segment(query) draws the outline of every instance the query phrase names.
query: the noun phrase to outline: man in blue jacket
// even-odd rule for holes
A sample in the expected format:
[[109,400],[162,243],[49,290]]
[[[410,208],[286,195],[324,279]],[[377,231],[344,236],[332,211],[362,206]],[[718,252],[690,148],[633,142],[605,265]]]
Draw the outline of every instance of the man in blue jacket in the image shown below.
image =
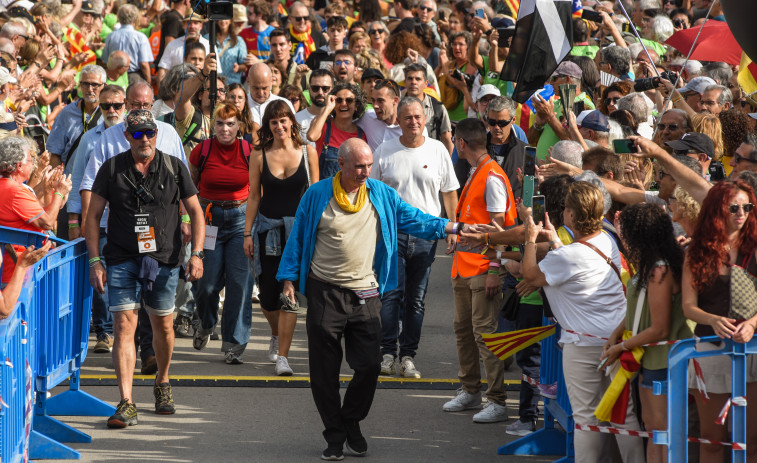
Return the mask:
[[[279,267],[277,279],[284,282],[283,291],[290,300],[295,301],[294,282],[299,281],[299,291],[307,296],[308,312],[306,324],[308,336],[312,395],[325,427],[323,434],[328,446],[320,458],[332,461],[342,460],[345,441],[350,452],[363,456],[367,451],[367,443],[360,431],[359,422],[367,416],[372,403],[380,370],[381,306],[379,295],[397,286],[397,231],[426,239],[438,239],[458,231],[458,224],[424,213],[401,200],[396,191],[379,181],[369,178],[373,162],[373,153],[364,141],[354,138],[343,143],[339,150],[338,161],[341,170],[332,178],[314,184],[302,198]],[[339,390],[339,373],[342,360],[341,337],[345,339],[347,362],[354,371],[342,405]]]

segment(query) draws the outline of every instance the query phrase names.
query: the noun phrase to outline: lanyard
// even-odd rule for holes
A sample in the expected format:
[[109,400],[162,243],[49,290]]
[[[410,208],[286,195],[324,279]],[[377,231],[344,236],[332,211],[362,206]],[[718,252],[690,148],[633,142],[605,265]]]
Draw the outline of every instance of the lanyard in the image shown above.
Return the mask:
[[88,122],[86,119],[86,113],[84,107],[84,101],[82,100],[81,108],[82,112],[82,122],[84,130],[82,131],[85,133],[91,128],[90,126],[93,121],[97,121],[100,118],[101,112],[99,105],[92,114]]
[[[466,196],[467,198],[468,191],[475,178],[481,169],[481,168],[485,166],[489,163],[493,161],[490,157],[483,165],[477,166],[475,171],[469,178],[461,194],[460,199],[458,203],[459,207],[464,203]],[[459,221],[460,215],[459,210],[456,214],[456,220]]]

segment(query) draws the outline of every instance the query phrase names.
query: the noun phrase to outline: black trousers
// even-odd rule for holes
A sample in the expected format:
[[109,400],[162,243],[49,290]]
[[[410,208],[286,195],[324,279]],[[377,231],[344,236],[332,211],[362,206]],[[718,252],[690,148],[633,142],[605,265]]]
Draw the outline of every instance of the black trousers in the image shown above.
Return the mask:
[[[325,428],[323,434],[328,444],[342,445],[345,441],[348,431],[356,428],[359,421],[367,417],[374,397],[381,363],[380,344],[381,340],[380,297],[373,297],[362,301],[351,291],[311,278],[307,282],[306,290],[308,302],[306,326],[308,335],[311,390],[315,403]],[[354,371],[353,377],[348,386],[342,403],[340,392],[339,374],[343,356],[342,337],[345,345],[347,363]]]

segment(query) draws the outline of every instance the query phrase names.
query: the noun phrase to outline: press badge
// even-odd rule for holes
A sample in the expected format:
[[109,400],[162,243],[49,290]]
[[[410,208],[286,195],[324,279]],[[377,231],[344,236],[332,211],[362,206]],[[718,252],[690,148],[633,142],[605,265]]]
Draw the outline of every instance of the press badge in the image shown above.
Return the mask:
[[147,231],[138,233],[137,235],[138,243],[138,248],[140,253],[145,253],[157,251],[156,246],[154,227],[149,227]]
[[135,232],[138,233],[149,232],[149,223],[148,225],[149,214],[135,214]]
[[204,249],[209,250],[215,250],[218,231],[218,228],[219,227],[205,224],[205,234]]

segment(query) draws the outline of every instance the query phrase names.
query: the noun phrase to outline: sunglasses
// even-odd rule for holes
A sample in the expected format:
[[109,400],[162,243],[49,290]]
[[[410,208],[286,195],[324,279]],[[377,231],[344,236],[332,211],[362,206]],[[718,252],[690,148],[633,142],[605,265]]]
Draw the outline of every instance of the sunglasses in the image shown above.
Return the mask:
[[491,126],[496,126],[502,128],[506,127],[508,125],[512,122],[513,118],[512,118],[508,120],[501,120],[489,119],[487,123]]
[[398,84],[391,80],[384,79],[380,79],[375,82],[374,86],[374,90],[379,90],[382,88],[387,87],[391,89],[395,96],[399,96],[400,92]]
[[307,16],[302,16],[300,17],[291,17],[290,16],[291,20],[298,22],[304,22],[308,20],[310,18]]
[[103,110],[107,111],[111,109],[119,110],[123,107],[125,103],[121,102],[122,103],[101,103],[100,106]]
[[372,29],[369,31],[369,35],[380,35],[385,31],[382,29]]
[[749,213],[753,210],[754,206],[755,205],[751,203],[747,203],[742,205],[736,204],[732,204],[728,206],[730,214],[734,214],[738,213],[739,209],[743,209],[744,213]]
[[615,104],[622,98],[620,97],[614,97],[612,98],[606,98],[605,101],[605,105]]
[[337,104],[341,104],[345,103],[349,105],[349,104],[353,104],[355,102],[355,98],[353,97],[341,98],[343,97],[336,97],[335,101],[336,101]]
[[143,137],[147,137],[148,139],[152,139],[156,137],[158,131],[154,130],[148,130],[146,131],[139,131],[129,132],[131,135],[133,139],[138,140],[142,139]]
[[660,131],[663,131],[667,129],[674,131],[678,129],[680,125],[676,124],[671,124],[657,123],[658,127]]
[[421,6],[418,8],[422,11],[428,12],[432,12],[433,10],[433,8],[426,6]]
[[310,88],[311,89],[311,93],[326,93],[330,92],[332,87],[331,86],[327,86],[311,85]]
[[735,159],[736,163],[742,162],[743,161],[748,162],[753,164],[757,164],[757,160],[752,160],[754,159],[744,157],[737,154],[735,154]]

